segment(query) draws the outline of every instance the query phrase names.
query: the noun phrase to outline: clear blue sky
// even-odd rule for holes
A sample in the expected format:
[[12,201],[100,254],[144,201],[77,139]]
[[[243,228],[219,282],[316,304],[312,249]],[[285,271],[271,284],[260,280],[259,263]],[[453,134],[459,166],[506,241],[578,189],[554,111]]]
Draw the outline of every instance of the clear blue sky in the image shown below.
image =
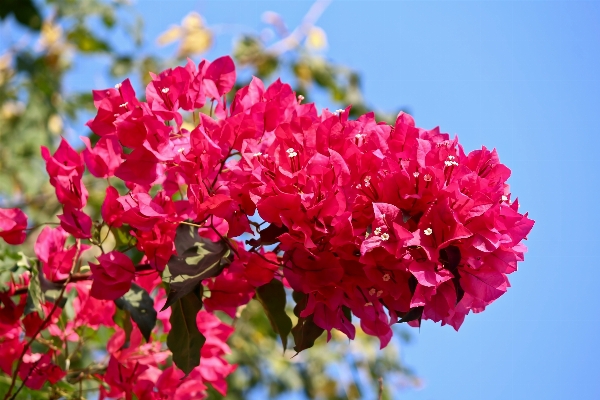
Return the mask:
[[[348,1],[334,0],[318,23],[328,34],[328,58],[361,71],[367,100],[379,109],[394,110],[408,105],[419,125],[428,128],[439,125],[445,133],[458,134],[467,151],[484,145],[497,148],[502,161],[512,169],[511,188],[536,224],[527,242],[529,251],[519,271],[510,276],[512,289],[483,313],[468,316],[460,331],[426,322],[420,331],[413,330],[414,342],[403,350],[404,359],[425,381],[424,390],[399,392],[398,398],[431,400],[476,399],[600,399],[600,293],[598,289],[600,269],[596,246],[600,246],[599,190],[600,102],[600,2],[554,1]],[[210,24],[238,24],[259,30],[261,14],[268,9],[280,13],[292,28],[308,10],[311,1],[137,1],[136,6],[146,20],[146,37],[152,39],[192,10],[200,12]],[[206,57],[211,59],[231,51],[231,36],[219,36],[215,46]],[[78,80],[89,86],[89,72],[81,71],[72,78]]]

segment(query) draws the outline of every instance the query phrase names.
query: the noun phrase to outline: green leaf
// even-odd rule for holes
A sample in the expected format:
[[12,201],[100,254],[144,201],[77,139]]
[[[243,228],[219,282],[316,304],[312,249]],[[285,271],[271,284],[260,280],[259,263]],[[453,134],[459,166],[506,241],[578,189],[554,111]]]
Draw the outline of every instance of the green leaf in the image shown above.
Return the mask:
[[281,337],[283,347],[285,352],[287,346],[287,339],[292,327],[292,322],[285,310],[286,300],[286,294],[283,284],[278,279],[273,279],[272,281],[257,288],[256,291],[257,298],[262,305],[274,331]]
[[190,293],[178,299],[173,305],[171,311],[170,322],[172,327],[167,337],[167,345],[169,349],[173,354],[173,362],[183,371],[188,375],[200,362],[200,353],[206,339],[198,329],[196,319],[198,313],[202,307],[202,303],[195,293]]
[[409,322],[415,320],[421,321],[422,315],[424,309],[423,305],[419,307],[411,308],[410,310],[402,315],[402,314],[403,313],[398,313],[398,314],[403,316],[397,321],[398,323]]
[[82,53],[106,52],[110,51],[110,47],[108,43],[98,38],[90,31],[86,27],[79,25],[72,30],[67,36],[67,39],[75,45]]
[[278,237],[288,231],[287,227],[284,224],[280,227],[274,224],[271,224],[264,229],[261,229],[259,233],[260,237],[259,239],[249,239],[246,243],[252,246],[258,246],[262,245],[264,246],[274,244],[278,242]]
[[28,258],[21,252],[15,252],[8,248],[0,249],[0,291],[5,291],[13,282],[18,281],[15,277],[19,277],[26,271],[31,271],[32,269],[29,264]]
[[163,275],[163,280],[170,284],[170,290],[163,310],[170,306],[176,301],[191,292],[205,279],[218,275],[229,262],[230,250],[224,242],[214,242],[197,234],[197,229],[189,226],[181,225],[177,229],[175,244],[178,256],[172,256]]
[[45,314],[41,305],[44,303],[44,294],[43,294],[38,275],[39,273],[37,268],[33,268],[31,272],[31,277],[29,282],[27,296],[26,305],[24,310],[24,314],[27,315],[34,312],[37,312],[41,319],[45,319]]
[[324,330],[314,323],[312,315],[305,318],[300,316],[300,314],[307,304],[308,296],[304,293],[293,291],[293,297],[297,304],[294,309],[294,313],[298,318],[298,324],[291,329],[295,342],[294,350],[298,353],[313,346],[315,341],[323,334]]
[[145,289],[134,283],[133,282],[130,290],[123,296],[115,300],[115,303],[117,307],[130,313],[132,319],[136,323],[145,339],[149,341],[151,333],[156,324],[157,318],[157,313],[154,307],[154,301]]

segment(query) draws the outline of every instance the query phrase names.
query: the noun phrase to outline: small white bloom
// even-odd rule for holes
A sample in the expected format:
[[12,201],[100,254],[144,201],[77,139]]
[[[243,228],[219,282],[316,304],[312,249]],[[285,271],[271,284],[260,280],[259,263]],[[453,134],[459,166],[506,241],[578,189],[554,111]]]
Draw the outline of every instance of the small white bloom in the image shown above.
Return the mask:
[[413,175],[414,178],[418,178],[420,174],[418,173],[420,172],[414,172]]
[[260,152],[256,152],[258,153],[254,153],[253,156],[255,157],[259,157],[263,154]]
[[372,302],[368,302],[363,306],[367,307],[368,306],[372,306],[373,305]]
[[166,94],[167,93],[169,92],[169,88],[163,88],[161,91],[161,92]]
[[120,107],[124,108],[127,107],[128,103],[129,102],[126,102],[122,104],[118,107]]
[[423,231],[425,235],[429,236],[430,235],[431,235],[433,231],[432,232],[432,228],[428,228]]
[[505,195],[502,195],[502,201],[507,201],[508,199],[509,198]]
[[384,282],[385,281],[386,282],[390,280],[391,278],[391,276],[387,273],[385,274],[384,274],[382,278]]
[[381,235],[381,239],[384,241],[387,241],[389,239],[389,235],[388,233],[384,233]]
[[381,231],[381,228],[379,227],[374,230],[374,235],[380,235]]
[[298,101],[301,102],[306,98],[302,95],[298,95]]
[[371,295],[375,295],[376,294],[376,290],[375,288],[371,288],[369,291],[370,296]]
[[122,84],[121,83],[117,83],[114,87],[116,88],[114,89],[118,89],[117,90],[121,88]]
[[424,178],[423,176],[424,181],[428,182],[432,180],[432,176],[430,174],[426,174],[425,176],[424,174]]
[[382,295],[383,291],[381,290],[380,290],[376,292],[376,296],[379,297]]

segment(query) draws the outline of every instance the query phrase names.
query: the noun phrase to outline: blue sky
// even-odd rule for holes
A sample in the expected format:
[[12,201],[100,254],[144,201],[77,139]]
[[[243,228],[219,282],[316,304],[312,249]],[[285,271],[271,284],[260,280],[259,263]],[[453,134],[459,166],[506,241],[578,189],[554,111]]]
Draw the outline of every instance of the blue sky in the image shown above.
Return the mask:
[[[510,291],[481,314],[469,316],[458,333],[451,328],[427,323],[412,335],[416,339],[402,351],[405,359],[426,382],[423,390],[402,392],[396,397],[410,399],[600,399],[600,378],[598,370],[600,325],[597,248],[600,244],[598,154],[600,142],[600,2],[500,1],[337,1],[333,1],[318,23],[328,34],[329,49],[326,57],[361,71],[367,100],[379,109],[394,110],[408,105],[419,125],[428,128],[439,125],[445,133],[458,134],[467,151],[484,145],[497,148],[502,161],[512,169],[511,188],[536,223],[527,243],[529,251],[518,272],[512,274]],[[153,37],[193,9],[201,13],[209,24],[240,24],[259,30],[262,11],[278,11],[290,26],[295,26],[312,3],[297,1],[170,1],[168,7],[161,1],[138,1],[137,6],[147,20],[147,37]],[[223,35],[206,58],[222,55],[231,49],[231,38]]]
[[[600,353],[599,270],[595,246],[600,246],[598,171],[600,138],[600,1],[333,1],[317,24],[327,32],[329,47],[327,58],[361,71],[367,101],[377,108],[390,111],[408,106],[420,127],[430,128],[439,125],[444,132],[458,134],[467,151],[484,146],[497,148],[502,161],[512,169],[511,189],[536,223],[527,243],[529,251],[518,272],[510,276],[512,288],[482,314],[468,316],[459,333],[450,328],[427,323],[413,333],[414,341],[403,349],[403,358],[425,380],[424,389],[399,392],[398,398],[431,400],[460,399],[600,399]],[[157,35],[192,11],[200,12],[210,24],[232,24],[260,30],[263,11],[276,11],[294,28],[313,2],[309,1],[160,1],[138,0],[134,6],[145,17],[145,32],[151,46]],[[231,51],[232,35],[219,36],[213,48],[205,57],[211,59]],[[71,77],[73,87],[90,84],[89,72],[81,69]],[[95,86],[112,84],[99,78]]]

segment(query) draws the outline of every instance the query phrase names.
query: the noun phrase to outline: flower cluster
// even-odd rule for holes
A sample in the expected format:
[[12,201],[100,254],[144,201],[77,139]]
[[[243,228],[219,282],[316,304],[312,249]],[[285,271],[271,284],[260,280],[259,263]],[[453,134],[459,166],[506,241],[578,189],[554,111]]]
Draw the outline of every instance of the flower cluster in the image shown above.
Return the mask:
[[[468,153],[446,133],[418,128],[410,115],[400,112],[394,125],[376,121],[373,113],[349,120],[349,109],[318,112],[313,104],[303,104],[290,86],[278,80],[267,87],[257,77],[233,94],[235,67],[229,56],[154,73],[141,102],[128,79],[108,90],[93,91],[97,115],[87,124],[98,140],[83,137],[85,148],[80,155],[64,139],[55,154],[42,150],[50,180],[63,207],[59,229],[44,228],[34,248],[42,266],[42,277],[52,282],[71,279],[80,253],[91,247],[102,247],[93,234],[101,228],[124,233],[133,245],[104,251],[90,264],[92,284],[76,284],[80,303],[93,302],[95,311],[86,310],[61,333],[75,336],[77,324],[113,326],[114,304],[138,287],[158,295],[165,310],[158,313],[164,333],[170,332],[169,306],[181,313],[188,297],[202,293],[200,307],[193,314],[206,341],[201,351],[203,362],[179,385],[183,372],[176,368],[159,369],[169,355],[154,342],[142,343],[143,332],[136,327],[125,347],[125,333],[119,327],[106,348],[110,357],[104,380],[109,386],[100,397],[132,392],[149,399],[156,391],[176,399],[197,396],[209,381],[217,390],[225,392],[224,377],[234,369],[220,357],[229,350],[224,342],[232,331],[211,314],[218,309],[234,317],[239,308],[256,296],[264,304],[287,297],[269,294],[292,288],[299,322],[293,329],[275,325],[285,344],[291,329],[298,351],[313,345],[303,342],[302,330],[310,326],[321,332],[337,329],[353,339],[355,331],[351,316],[359,317],[361,329],[386,345],[392,337],[391,324],[405,322],[417,327],[424,318],[459,328],[468,312],[480,312],[508,290],[507,274],[514,272],[526,249],[523,243],[534,222],[521,212],[506,183],[511,171],[499,161],[497,153],[484,148]],[[85,166],[94,177],[110,181],[101,210],[102,220],[96,222],[84,211],[88,194],[82,179]],[[19,210],[0,210],[0,236],[13,245],[24,241],[25,217]],[[32,357],[20,367],[55,368],[49,360]],[[5,337],[16,341],[11,354],[18,354],[20,332],[8,330]],[[143,271],[152,273],[157,282],[142,284]],[[169,294],[157,286],[161,278],[171,286]],[[48,379],[61,379],[58,372],[47,372]],[[66,247],[68,235],[76,238],[76,244]],[[142,257],[134,263],[133,249]],[[10,309],[24,308],[23,301]]]

